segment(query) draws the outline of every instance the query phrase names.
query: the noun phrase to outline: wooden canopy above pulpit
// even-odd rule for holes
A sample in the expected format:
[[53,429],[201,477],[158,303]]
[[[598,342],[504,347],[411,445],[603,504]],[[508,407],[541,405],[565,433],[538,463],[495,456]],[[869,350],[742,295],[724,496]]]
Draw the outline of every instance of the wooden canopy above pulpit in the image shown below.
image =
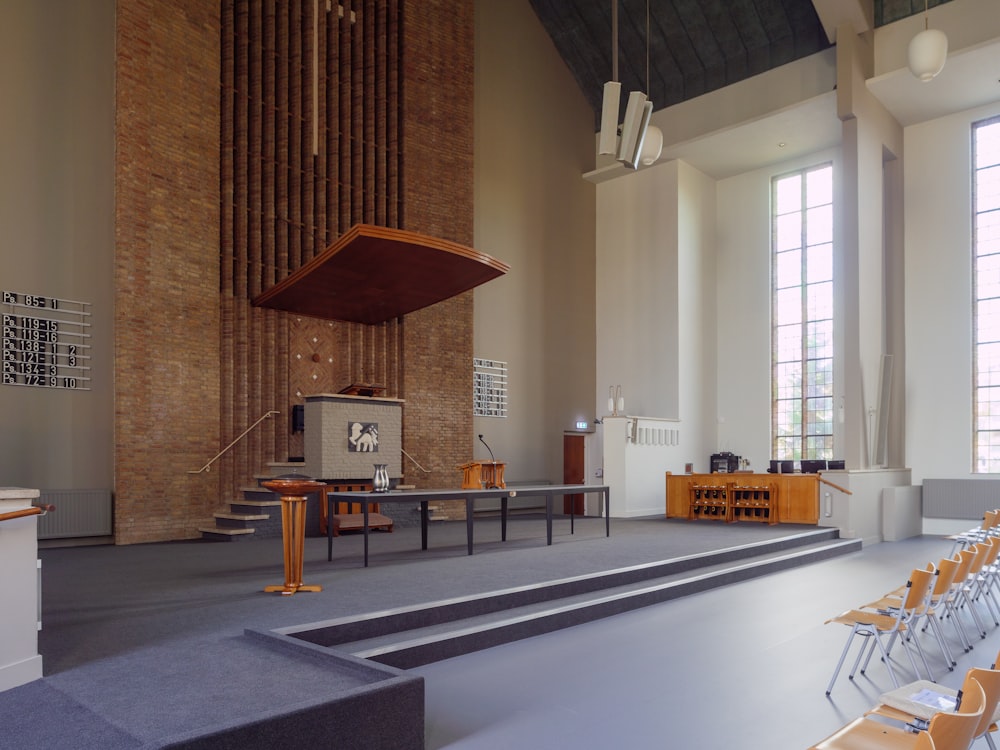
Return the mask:
[[360,224],[354,226],[321,253],[280,282],[253,298],[252,304],[324,319],[370,324],[378,324],[450,298],[507,273],[508,265],[486,254],[450,241],[403,230]]

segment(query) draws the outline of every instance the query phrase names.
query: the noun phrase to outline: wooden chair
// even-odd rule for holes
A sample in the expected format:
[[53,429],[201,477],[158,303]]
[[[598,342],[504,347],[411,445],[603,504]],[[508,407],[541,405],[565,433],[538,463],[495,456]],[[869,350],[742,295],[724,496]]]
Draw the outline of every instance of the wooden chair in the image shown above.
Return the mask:
[[983,717],[986,697],[984,689],[976,679],[969,681],[969,689],[964,693],[959,712],[939,712],[934,715],[925,732],[915,732],[911,729],[892,725],[875,719],[862,717],[845,726],[826,739],[812,746],[811,750],[869,750],[873,748],[899,750],[933,747],[937,750],[968,750]]
[[[946,661],[950,664],[949,671],[952,671],[957,662],[953,656],[944,633],[943,623],[940,615],[943,611],[948,617],[947,603],[958,567],[958,561],[952,558],[944,558],[938,563],[935,582],[929,597],[925,618],[927,624],[932,630]],[[953,620],[954,625],[958,630],[959,624]],[[959,629],[960,640],[962,635]]]
[[[958,691],[925,681],[917,681],[884,694],[879,699],[879,703],[865,715],[878,715],[904,724],[922,729],[926,728],[938,710],[928,704],[913,700],[913,696],[939,695],[949,699],[957,698]],[[972,680],[977,681],[984,691],[983,714],[973,736],[974,740],[984,737],[992,750],[997,750],[991,735],[997,728],[997,714],[1000,703],[1000,670],[973,667],[967,672],[962,688],[963,695],[972,688]]]
[[979,578],[982,574],[982,569],[988,549],[985,543],[978,543],[960,551],[959,556],[968,563],[965,577],[961,580],[958,593],[962,604],[966,606],[979,631],[981,638],[985,638],[987,634],[985,627],[974,604],[983,600],[996,624],[1000,625],[1000,620],[989,597],[984,595]]
[[[957,664],[945,635],[941,614],[943,612],[946,619],[950,619],[955,627],[964,651],[969,650],[965,636],[957,621],[957,616],[948,609],[948,602],[959,565],[958,558],[943,558],[936,567],[934,582],[926,605],[922,613],[925,625],[920,630],[924,632],[930,628],[948,667],[951,672]],[[886,595],[892,597],[900,598],[905,595],[905,587]]]
[[998,556],[1000,552],[1000,538],[990,536],[979,543],[985,550],[975,581],[976,594],[983,598],[994,617],[995,624],[999,626],[998,613],[1000,606],[996,599],[994,590],[996,583],[996,567]]
[[965,532],[947,537],[953,541],[953,547],[949,556],[954,556],[960,549],[983,540],[990,536],[997,536],[1000,523],[1000,509],[986,511],[980,525]]
[[963,642],[966,651],[972,650],[973,645],[959,614],[961,610],[968,610],[980,636],[985,638],[985,631],[982,627],[977,614],[968,604],[967,600],[966,583],[974,556],[969,550],[963,550],[956,555],[957,567],[952,587],[945,601],[945,605],[949,615],[953,620]]
[[826,624],[834,622],[850,626],[851,631],[826,691],[828,696],[842,667],[855,636],[862,636],[863,642],[849,676],[852,681],[866,652],[866,639],[871,639],[868,656],[861,671],[863,675],[874,649],[878,648],[895,688],[899,685],[888,654],[887,643],[882,639],[900,637],[914,672],[919,677],[920,673],[912,654],[906,636],[915,612],[926,605],[933,578],[933,572],[926,568],[912,570],[906,586],[908,591],[897,609],[881,611],[861,608],[846,611],[827,620]]

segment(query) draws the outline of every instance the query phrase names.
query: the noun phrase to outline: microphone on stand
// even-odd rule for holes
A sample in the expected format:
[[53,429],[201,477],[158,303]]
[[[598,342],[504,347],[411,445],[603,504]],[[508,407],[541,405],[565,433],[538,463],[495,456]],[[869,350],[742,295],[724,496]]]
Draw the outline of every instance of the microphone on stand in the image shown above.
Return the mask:
[[488,487],[483,487],[486,489],[493,489],[497,488],[496,481],[496,461],[493,452],[483,438],[483,434],[479,434],[478,438],[488,450],[491,457],[493,468],[491,479],[492,480]]

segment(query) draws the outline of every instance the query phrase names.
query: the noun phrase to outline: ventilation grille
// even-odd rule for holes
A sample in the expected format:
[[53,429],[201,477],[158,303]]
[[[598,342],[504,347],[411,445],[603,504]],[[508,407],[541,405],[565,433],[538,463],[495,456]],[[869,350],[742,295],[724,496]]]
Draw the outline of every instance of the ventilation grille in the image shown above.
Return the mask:
[[1000,480],[984,479],[923,479],[923,513],[925,517],[936,518],[981,520],[987,510],[1000,509]]

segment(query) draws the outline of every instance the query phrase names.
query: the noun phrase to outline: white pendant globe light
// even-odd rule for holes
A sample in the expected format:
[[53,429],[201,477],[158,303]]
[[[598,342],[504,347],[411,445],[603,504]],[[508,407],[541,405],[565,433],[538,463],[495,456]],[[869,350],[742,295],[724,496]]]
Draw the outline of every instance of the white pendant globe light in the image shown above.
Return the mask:
[[911,41],[908,48],[908,66],[913,75],[924,82],[930,81],[940,73],[944,66],[947,58],[948,38],[942,30],[928,28],[927,7],[927,0],[925,0],[925,29],[917,34]]

